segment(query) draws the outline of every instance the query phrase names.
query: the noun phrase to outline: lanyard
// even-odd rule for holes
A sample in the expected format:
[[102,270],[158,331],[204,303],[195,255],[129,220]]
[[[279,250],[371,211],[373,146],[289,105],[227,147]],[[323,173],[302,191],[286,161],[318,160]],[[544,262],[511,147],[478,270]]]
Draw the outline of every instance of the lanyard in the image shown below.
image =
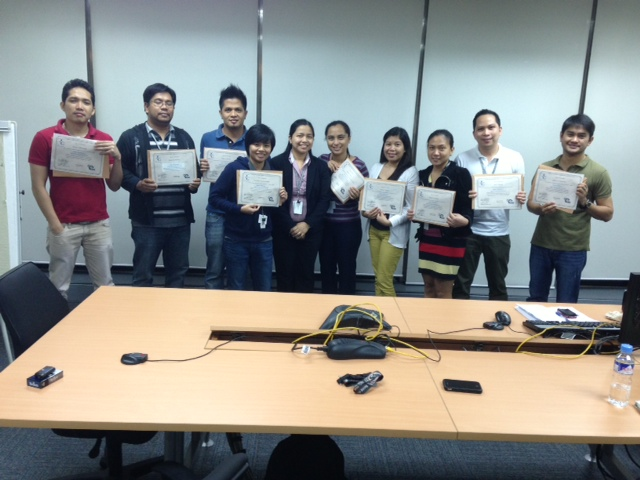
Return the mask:
[[[164,143],[164,141],[160,136],[156,137],[156,133],[152,130],[150,130],[151,135],[152,135],[155,142],[158,150],[163,150],[160,146],[160,144]],[[169,150],[172,140],[172,135],[173,133],[170,129],[165,150]]]
[[[498,162],[499,162],[499,158],[494,160],[494,165],[491,174],[495,174]],[[483,172],[483,174],[487,174],[487,172],[483,162],[480,160],[481,167]]]

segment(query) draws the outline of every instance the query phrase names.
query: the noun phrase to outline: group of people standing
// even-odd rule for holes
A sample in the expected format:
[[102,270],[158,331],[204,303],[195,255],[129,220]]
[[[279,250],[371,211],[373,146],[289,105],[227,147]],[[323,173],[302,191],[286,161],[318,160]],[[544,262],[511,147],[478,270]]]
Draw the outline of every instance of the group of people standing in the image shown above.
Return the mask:
[[[411,207],[417,185],[456,191],[454,206],[444,225],[418,224],[419,264],[427,297],[469,298],[471,285],[480,257],[484,256],[491,300],[507,299],[506,283],[510,248],[507,210],[473,210],[472,174],[525,173],[522,155],[499,144],[502,129],[498,113],[483,109],[473,118],[473,133],[478,145],[454,158],[454,137],[448,130],[435,130],[427,139],[428,169],[416,170],[409,134],[398,126],[385,133],[379,161],[370,168],[349,150],[351,132],[347,122],[333,121],[324,130],[329,153],[316,157],[312,152],[315,136],[314,126],[305,118],[291,123],[285,152],[272,156],[277,141],[271,128],[261,123],[246,129],[247,97],[233,84],[221,91],[219,105],[222,122],[218,128],[203,135],[200,145],[200,173],[208,172],[210,165],[203,155],[206,148],[238,149],[238,158],[227,165],[209,191],[205,231],[207,260],[204,287],[214,289],[226,288],[246,290],[249,277],[253,290],[270,291],[274,262],[278,292],[312,292],[314,288],[314,266],[319,253],[323,293],[355,294],[356,288],[356,260],[363,233],[361,217],[366,218],[365,231],[370,245],[376,295],[395,296],[393,276],[408,242],[414,213]],[[124,132],[117,142],[90,124],[96,105],[92,86],[76,78],[63,86],[61,107],[66,116],[55,126],[36,133],[29,154],[33,194],[47,221],[47,250],[50,255],[50,279],[65,297],[79,250],[83,246],[87,268],[95,287],[113,284],[110,271],[114,255],[106,204],[105,184],[115,192],[122,186],[129,192],[129,217],[133,228],[133,286],[152,286],[157,261],[162,253],[166,287],[182,287],[189,267],[188,251],[194,214],[190,197],[201,187],[200,177],[185,185],[158,185],[149,175],[147,156],[153,150],[196,149],[190,134],[171,123],[176,103],[176,92],[164,84],[149,85],[142,94],[147,121]],[[585,178],[576,191],[580,207],[570,215],[552,203],[538,205],[521,190],[515,199],[539,217],[530,255],[532,301],[547,301],[552,275],[556,271],[559,302],[576,302],[581,272],[586,262],[591,217],[607,222],[614,215],[609,174],[584,153],[592,141],[595,126],[589,117],[577,114],[566,121],[561,130],[562,155],[546,165],[566,171],[585,173]],[[345,162],[351,162],[364,177],[406,183],[403,211],[389,216],[377,208],[359,211],[360,190],[352,187],[344,204],[331,192],[331,176]],[[51,172],[50,163],[54,133],[97,140],[95,150],[109,157],[110,170],[107,180],[61,177]],[[237,172],[244,170],[270,170],[282,172],[283,185],[279,192],[280,207],[237,204]]]

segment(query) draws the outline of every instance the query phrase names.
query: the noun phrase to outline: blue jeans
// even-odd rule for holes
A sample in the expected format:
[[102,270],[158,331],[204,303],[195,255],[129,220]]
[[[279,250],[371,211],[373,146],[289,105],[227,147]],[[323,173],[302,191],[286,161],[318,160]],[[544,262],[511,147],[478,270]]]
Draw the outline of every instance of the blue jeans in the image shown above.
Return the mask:
[[133,259],[133,286],[153,286],[153,278],[155,267],[161,252],[165,269],[165,287],[172,288],[182,288],[189,268],[189,249],[191,224],[179,227],[165,228],[146,226],[133,226],[131,235],[135,247]]
[[581,273],[586,264],[587,256],[587,251],[563,251],[553,250],[531,244],[529,263],[530,271],[530,282],[529,287],[530,295],[527,301],[536,302],[547,302],[550,290],[554,269],[556,274],[556,303],[577,303],[579,294]]
[[226,260],[227,282],[228,289],[233,290],[246,290],[246,285],[247,273],[250,272],[254,291],[271,291],[273,263],[273,255],[272,240],[261,242],[247,242],[235,241],[225,236],[223,245],[224,255]]
[[206,249],[207,260],[206,269],[204,280],[206,289],[224,289],[224,273],[225,263],[223,251],[224,235],[224,214],[207,212],[205,231]]

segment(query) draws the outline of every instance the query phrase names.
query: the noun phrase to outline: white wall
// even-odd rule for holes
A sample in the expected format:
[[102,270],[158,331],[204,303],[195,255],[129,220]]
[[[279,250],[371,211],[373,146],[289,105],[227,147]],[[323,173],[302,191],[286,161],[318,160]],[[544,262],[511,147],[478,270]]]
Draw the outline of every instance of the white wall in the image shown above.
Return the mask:
[[[504,128],[503,143],[525,155],[528,185],[537,165],[561,153],[558,139],[561,121],[578,110],[591,7],[591,0],[537,0],[515,2],[508,0],[430,0],[417,159],[419,169],[427,165],[425,144],[427,135],[438,127],[452,130],[459,152],[472,147],[471,120],[477,109],[490,108],[500,112]],[[327,0],[323,1],[265,0],[262,121],[275,129],[278,153],[284,149],[290,122],[304,116],[313,122],[316,129],[315,154],[327,152],[323,139],[324,125],[338,117],[352,125],[352,151],[370,165],[379,160],[382,134],[395,124],[412,131],[417,82],[423,2],[412,0]],[[249,98],[248,125],[255,122],[257,71],[257,0],[222,1],[112,0],[108,2],[91,1],[94,73],[98,127],[116,138],[126,129],[145,120],[141,93],[149,83],[164,82],[176,90],[178,98],[174,123],[187,130],[198,144],[203,133],[218,127],[218,92],[230,82],[239,84]],[[593,222],[592,247],[584,277],[596,279],[627,279],[629,270],[640,270],[640,260],[634,241],[640,232],[635,190],[640,162],[631,157],[640,122],[632,109],[639,104],[640,59],[634,53],[640,37],[636,27],[640,16],[640,4],[633,0],[600,1],[585,111],[597,122],[596,139],[588,152],[609,169],[613,178],[616,213],[611,223]],[[72,77],[87,78],[83,0],[5,0],[0,3],[0,61],[3,71],[0,117],[19,122],[19,185],[28,192],[22,203],[23,260],[49,261],[44,246],[45,223],[30,192],[27,156],[33,134],[60,119],[60,87]],[[524,210],[512,214],[512,256],[508,284],[525,286],[528,282],[527,258],[535,217]],[[116,264],[130,265],[133,248],[127,216],[128,193],[121,191],[107,194],[115,234]],[[192,232],[191,265],[204,267],[204,224],[207,187],[193,197],[197,220]],[[416,244],[410,242],[408,280],[418,282]],[[368,249],[364,242],[358,258],[358,271],[371,274]],[[485,282],[481,271],[476,282]]]

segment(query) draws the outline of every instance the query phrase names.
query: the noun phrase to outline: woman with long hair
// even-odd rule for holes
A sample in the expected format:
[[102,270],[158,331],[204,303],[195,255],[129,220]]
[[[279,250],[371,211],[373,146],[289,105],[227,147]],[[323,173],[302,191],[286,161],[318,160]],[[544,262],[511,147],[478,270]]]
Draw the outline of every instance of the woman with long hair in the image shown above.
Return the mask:
[[311,150],[313,145],[315,134],[313,126],[308,120],[300,119],[292,123],[289,132],[289,142],[285,152],[273,158],[271,163],[273,170],[283,171],[283,185],[288,194],[288,199],[273,214],[274,225],[273,236],[277,289],[281,292],[294,292],[311,293],[314,289],[314,272],[315,262],[321,241],[324,216],[330,202],[330,171],[325,163],[313,155]]
[[[333,194],[324,220],[323,237],[319,252],[321,273],[322,293],[333,294],[356,294],[356,272],[357,256],[362,237],[362,224],[358,207],[359,189],[351,187],[348,200],[344,204]],[[346,162],[351,162],[365,178],[369,176],[368,170],[365,163],[356,156],[350,154],[349,149],[351,138],[351,130],[347,123],[338,119],[328,124],[325,130],[325,137],[330,153],[321,155],[320,159],[326,162],[333,174]]]
[[406,182],[406,189],[402,212],[390,216],[383,213],[377,207],[361,213],[367,220],[367,228],[375,279],[375,295],[380,296],[395,296],[396,292],[393,284],[393,276],[399,261],[407,245],[410,228],[410,224],[407,215],[412,203],[416,186],[418,182],[418,172],[413,163],[411,143],[408,133],[402,127],[394,127],[384,134],[380,158],[380,162],[372,166],[370,176],[376,179]]

